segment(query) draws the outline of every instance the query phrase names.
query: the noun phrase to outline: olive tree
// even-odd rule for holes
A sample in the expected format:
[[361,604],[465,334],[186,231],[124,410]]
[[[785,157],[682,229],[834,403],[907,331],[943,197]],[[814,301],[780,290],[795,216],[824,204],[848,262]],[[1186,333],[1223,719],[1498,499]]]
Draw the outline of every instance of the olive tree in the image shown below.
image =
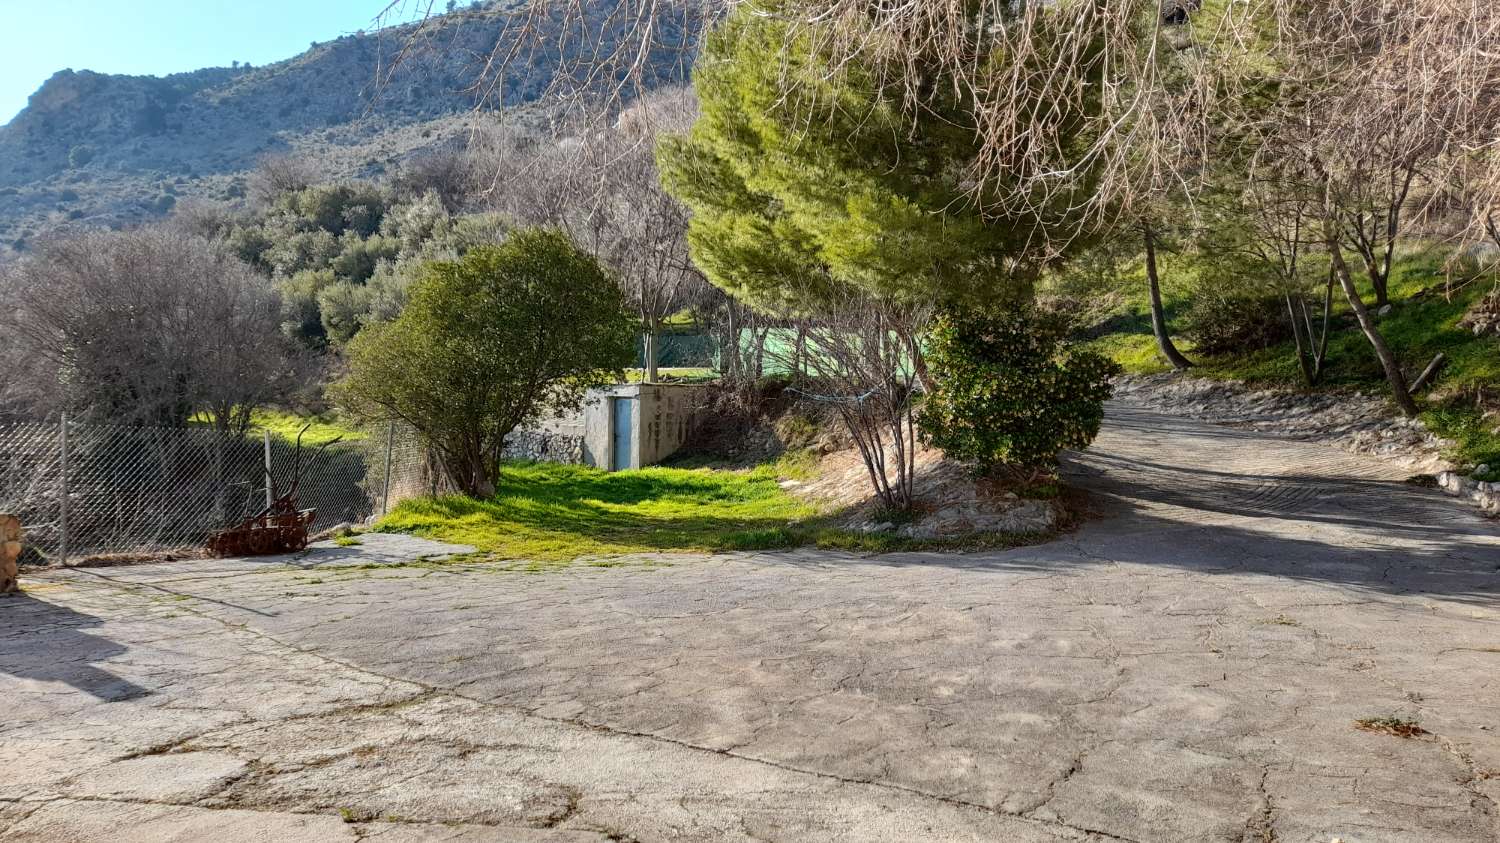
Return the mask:
[[399,421],[414,427],[434,449],[451,480],[468,496],[494,495],[505,439],[513,430],[545,413],[577,408],[588,389],[616,380],[633,356],[634,329],[618,287],[593,258],[575,248],[561,231],[529,228],[514,232],[503,245],[472,248],[461,260],[432,262],[413,285],[407,306],[394,321],[369,326],[348,345],[349,374],[335,389],[340,401],[359,418],[371,421]]

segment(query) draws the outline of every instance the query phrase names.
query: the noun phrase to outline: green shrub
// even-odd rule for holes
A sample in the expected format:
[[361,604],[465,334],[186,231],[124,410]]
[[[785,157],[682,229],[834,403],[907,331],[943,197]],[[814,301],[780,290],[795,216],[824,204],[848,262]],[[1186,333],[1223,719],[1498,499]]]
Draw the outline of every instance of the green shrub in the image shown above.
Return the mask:
[[1062,349],[1060,329],[1031,313],[949,312],[938,316],[927,337],[927,362],[937,384],[923,406],[918,423],[925,441],[944,450],[949,456],[976,462],[983,473],[1050,468],[1060,450],[1086,447],[1097,435],[1103,416],[1103,402],[1111,395],[1110,377],[1119,370],[1117,365],[1096,353]]
[[1284,298],[1280,293],[1216,285],[1205,285],[1196,292],[1184,317],[1185,324],[1183,335],[1192,341],[1194,350],[1200,354],[1213,355],[1238,353],[1269,348],[1292,339]]
[[620,288],[592,256],[577,249],[565,235],[555,230],[526,229],[515,232],[503,245],[473,249],[460,260],[429,262],[413,287],[407,305],[395,320],[366,326],[347,347],[348,374],[335,391],[356,419],[376,423],[398,420],[414,427],[439,455],[447,474],[464,493],[481,498],[494,494],[505,437],[518,427],[548,414],[577,410],[588,389],[617,381],[632,359],[637,323],[628,315]]

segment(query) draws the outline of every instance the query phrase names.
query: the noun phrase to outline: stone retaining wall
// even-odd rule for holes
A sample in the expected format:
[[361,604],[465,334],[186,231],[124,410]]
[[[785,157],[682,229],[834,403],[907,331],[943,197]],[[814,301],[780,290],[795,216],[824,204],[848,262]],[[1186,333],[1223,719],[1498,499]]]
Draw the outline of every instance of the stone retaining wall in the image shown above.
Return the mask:
[[506,438],[503,456],[508,459],[571,464],[581,464],[585,462],[583,437],[550,431],[515,431]]

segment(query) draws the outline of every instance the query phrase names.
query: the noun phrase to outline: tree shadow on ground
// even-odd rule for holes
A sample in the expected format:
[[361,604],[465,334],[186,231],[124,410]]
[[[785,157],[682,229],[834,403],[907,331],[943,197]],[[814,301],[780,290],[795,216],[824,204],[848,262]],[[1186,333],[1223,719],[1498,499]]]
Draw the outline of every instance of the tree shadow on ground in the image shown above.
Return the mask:
[[1437,541],[1406,547],[1355,547],[1237,527],[1192,525],[1146,513],[1124,519],[1112,517],[1089,523],[1075,533],[1049,543],[1011,550],[974,553],[922,552],[884,554],[858,558],[836,551],[806,550],[762,556],[760,560],[814,568],[860,564],[888,566],[921,566],[1017,572],[1056,573],[1127,564],[1174,569],[1186,573],[1264,576],[1382,594],[1427,596],[1480,605],[1500,606],[1500,553],[1495,546],[1458,546]]
[[[1213,425],[1112,405],[1106,435],[1095,448],[1065,457],[1062,473],[1070,486],[1085,491],[1096,516],[1075,533],[1036,547],[974,554],[920,553],[889,554],[868,559],[871,564],[926,565],[1048,572],[1116,563],[1136,564],[1211,574],[1246,574],[1325,584],[1383,594],[1427,595],[1477,604],[1500,605],[1500,521],[1484,518],[1468,505],[1436,491],[1388,478],[1401,473],[1324,447],[1275,438],[1256,431]],[[848,556],[806,551],[788,556],[791,563],[832,564]],[[1287,466],[1286,472],[1253,466]],[[1284,449],[1284,453],[1267,455],[1267,449]]]
[[[1065,472],[1069,482],[1086,490],[1095,516],[1074,533],[1037,546],[989,553],[897,553],[859,559],[859,564],[936,566],[986,570],[1054,573],[1124,564],[1169,568],[1199,574],[1256,575],[1391,595],[1419,595],[1500,607],[1500,524],[1433,490],[1392,481],[1304,476],[1243,476],[1095,453],[1069,459]],[[836,565],[853,562],[846,554],[806,550],[786,557],[787,564]]]
[[103,620],[21,592],[0,600],[0,673],[47,683],[63,683],[106,702],[116,702],[148,695],[150,691],[110,672],[99,665],[128,652],[128,647],[103,637],[86,633],[84,629],[101,625]]

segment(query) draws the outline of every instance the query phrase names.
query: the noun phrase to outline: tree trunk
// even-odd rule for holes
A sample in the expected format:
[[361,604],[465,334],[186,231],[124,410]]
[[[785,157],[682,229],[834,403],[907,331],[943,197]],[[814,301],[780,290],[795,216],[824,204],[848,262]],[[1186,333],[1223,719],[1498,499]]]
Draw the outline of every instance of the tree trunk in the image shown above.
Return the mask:
[[645,367],[643,382],[648,383],[657,383],[659,374],[658,360],[659,326],[649,323],[645,336],[644,351]]
[[1315,360],[1315,382],[1320,381],[1325,368],[1331,323],[1333,294],[1334,276],[1331,268],[1330,273],[1325,285],[1320,338]]
[[1367,273],[1375,296],[1374,307],[1378,309],[1390,304],[1388,288],[1388,275],[1384,272],[1374,262],[1367,265]]
[[1375,352],[1381,364],[1397,405],[1407,417],[1416,417],[1418,409],[1409,391],[1408,382],[1397,360],[1384,339],[1355,286],[1343,254],[1337,227],[1330,221],[1325,224],[1325,239],[1334,272],[1364,333]]
[[478,499],[488,499],[496,494],[496,479],[492,476],[495,468],[494,462],[485,456],[483,447],[475,443],[469,443],[462,447],[462,453],[457,454],[445,451],[441,456],[441,460],[450,479],[465,496]]
[[1300,300],[1300,293],[1296,294],[1298,300],[1294,302],[1294,293],[1286,292],[1284,296],[1289,318],[1293,332],[1296,355],[1303,377],[1305,385],[1310,386],[1314,385],[1316,376],[1313,367],[1309,346],[1313,345],[1310,335],[1304,341],[1304,331],[1307,326],[1306,321],[1305,303]]
[[1150,296],[1150,307],[1153,330],[1160,353],[1175,369],[1181,371],[1192,367],[1193,363],[1178,350],[1169,335],[1165,320],[1156,257],[1154,232],[1148,224],[1143,226],[1146,270]]

